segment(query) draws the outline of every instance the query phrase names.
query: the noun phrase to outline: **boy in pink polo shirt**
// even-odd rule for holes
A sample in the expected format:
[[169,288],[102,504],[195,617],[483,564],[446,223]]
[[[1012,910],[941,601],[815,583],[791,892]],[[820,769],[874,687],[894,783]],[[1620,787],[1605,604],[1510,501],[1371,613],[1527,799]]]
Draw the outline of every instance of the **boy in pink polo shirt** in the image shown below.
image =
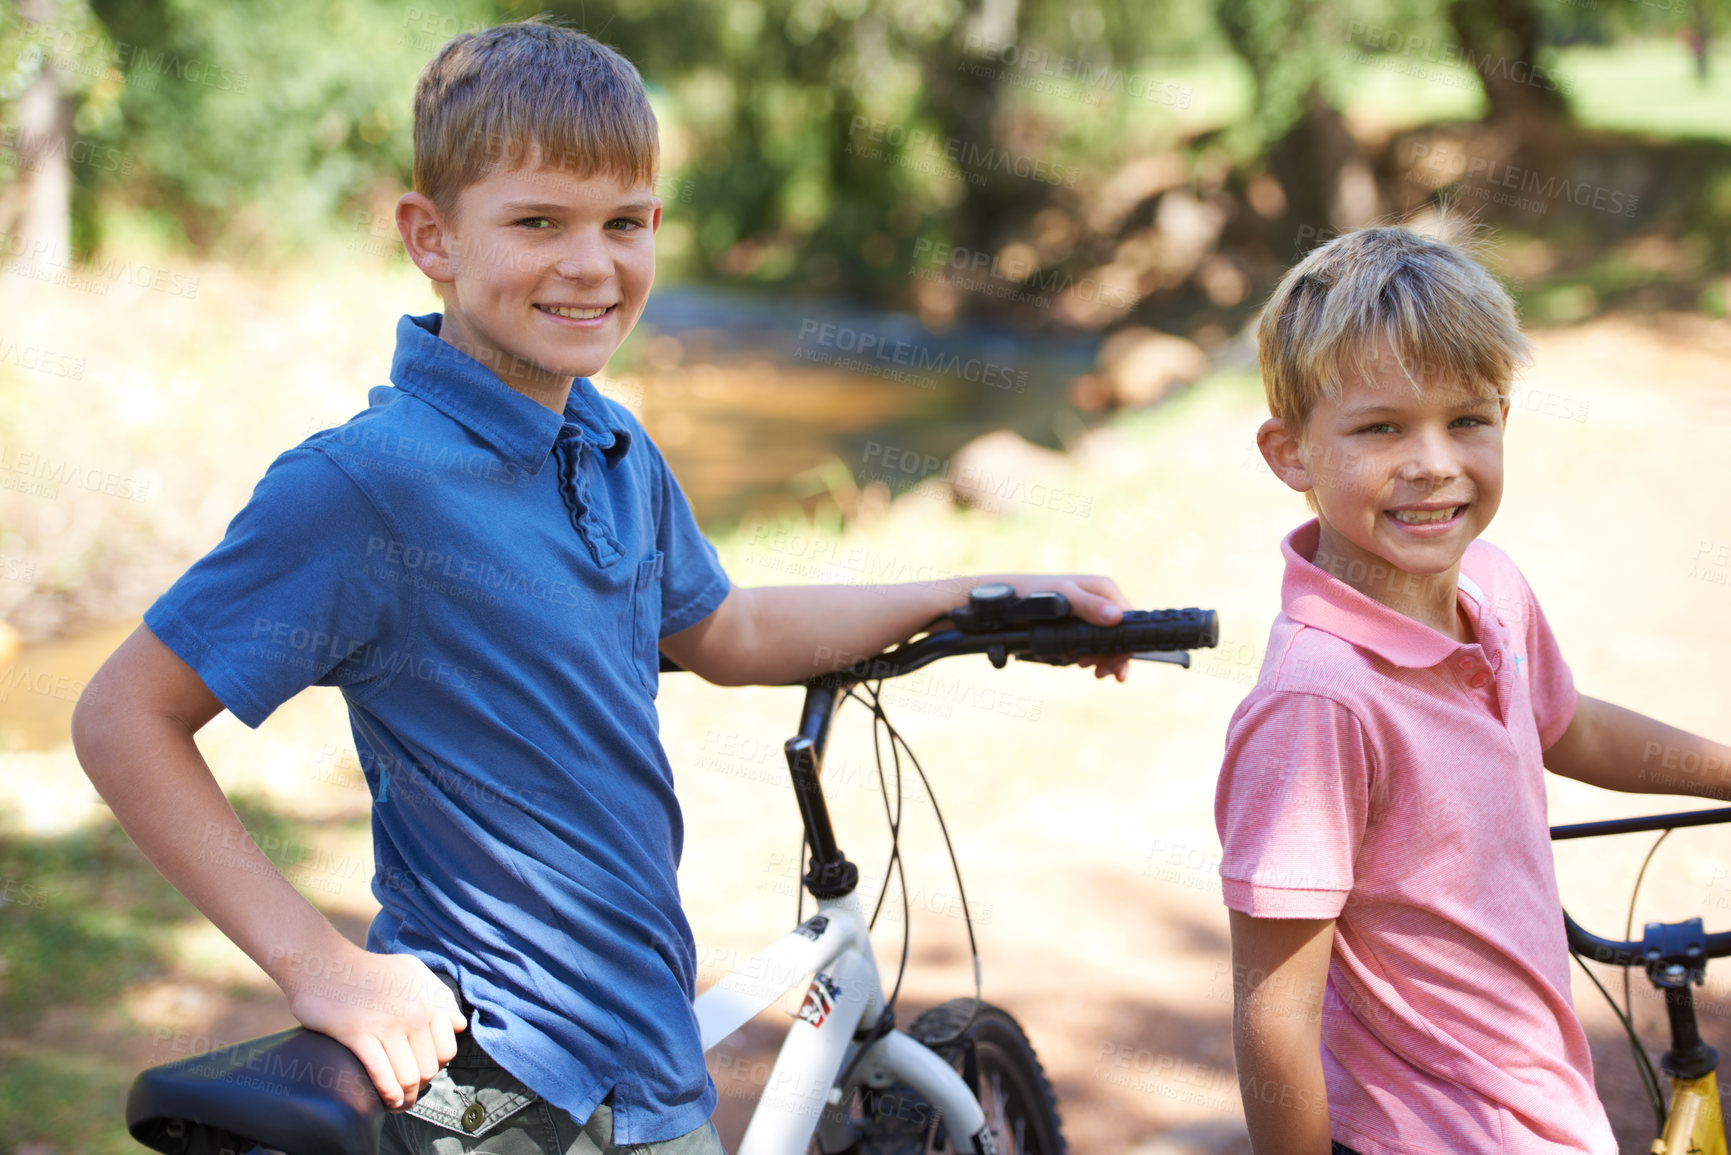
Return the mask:
[[[1285,539],[1282,601],[1258,684],[1233,715],[1216,803],[1235,975],[1234,1039],[1247,1122],[1256,1155],[1323,1155],[1344,1149],[1364,1154],[1616,1152],[1594,1085],[1588,1044],[1570,1003],[1570,971],[1548,834],[1542,769],[1621,791],[1650,790],[1639,774],[1646,743],[1698,753],[1692,765],[1731,765],[1730,749],[1578,693],[1535,597],[1509,557],[1478,538],[1499,507],[1509,381],[1529,350],[1504,290],[1461,249],[1394,227],[1348,233],[1315,250],[1287,274],[1261,316],[1258,355],[1272,414],[1257,439],[1269,467],[1318,514]],[[1726,782],[1700,772],[1673,791],[1725,798]]]

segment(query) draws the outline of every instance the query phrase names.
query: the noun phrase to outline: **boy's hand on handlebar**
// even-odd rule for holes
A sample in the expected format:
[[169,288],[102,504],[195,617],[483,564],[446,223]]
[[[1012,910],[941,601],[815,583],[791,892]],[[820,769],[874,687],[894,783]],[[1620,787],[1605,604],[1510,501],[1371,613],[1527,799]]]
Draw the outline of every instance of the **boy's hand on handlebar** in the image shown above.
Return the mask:
[[[1058,592],[1066,597],[1075,616],[1093,625],[1114,626],[1121,622],[1124,611],[1134,607],[1111,578],[1099,575],[1016,575],[1002,579],[1011,583],[1019,595],[1040,591]],[[1094,669],[1096,678],[1115,677],[1121,684],[1127,680],[1131,654],[1085,655],[1076,660],[1078,666]]]
[[314,959],[309,953],[297,968],[291,955],[285,973],[275,977],[289,999],[291,1013],[305,1026],[339,1040],[358,1057],[386,1106],[394,1111],[410,1108],[426,1085],[456,1053],[455,1032],[467,1028],[450,990],[418,957],[402,954],[374,954],[345,941],[326,958]]

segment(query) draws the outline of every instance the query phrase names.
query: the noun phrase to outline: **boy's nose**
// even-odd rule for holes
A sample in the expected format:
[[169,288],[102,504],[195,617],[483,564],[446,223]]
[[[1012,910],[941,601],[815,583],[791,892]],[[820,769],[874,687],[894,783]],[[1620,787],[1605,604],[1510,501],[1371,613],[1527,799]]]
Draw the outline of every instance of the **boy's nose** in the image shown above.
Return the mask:
[[610,268],[606,246],[601,238],[576,235],[559,252],[552,270],[562,278],[577,281],[598,281],[606,279]]
[[1411,439],[1412,452],[1402,466],[1401,475],[1408,480],[1432,480],[1453,478],[1461,471],[1454,446],[1446,431],[1422,431]]

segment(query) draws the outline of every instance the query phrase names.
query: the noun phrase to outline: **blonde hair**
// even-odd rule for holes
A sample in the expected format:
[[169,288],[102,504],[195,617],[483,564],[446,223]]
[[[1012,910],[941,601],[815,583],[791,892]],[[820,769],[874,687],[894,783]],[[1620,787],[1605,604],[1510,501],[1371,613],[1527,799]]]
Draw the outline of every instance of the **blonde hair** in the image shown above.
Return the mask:
[[622,55],[579,31],[535,18],[460,35],[445,44],[420,75],[414,101],[414,188],[450,214],[461,191],[497,171],[512,171],[534,161],[588,178],[599,175],[618,178],[632,187],[653,187],[658,167],[658,128],[638,71]]
[[1338,398],[1343,375],[1390,353],[1414,388],[1460,385],[1480,396],[1507,398],[1516,367],[1530,361],[1530,344],[1520,330],[1512,300],[1501,286],[1463,247],[1401,227],[1377,227],[1348,232],[1316,248],[1285,274],[1262,312],[1258,328],[1259,362],[1270,411],[1290,432],[1299,432],[1319,397]]

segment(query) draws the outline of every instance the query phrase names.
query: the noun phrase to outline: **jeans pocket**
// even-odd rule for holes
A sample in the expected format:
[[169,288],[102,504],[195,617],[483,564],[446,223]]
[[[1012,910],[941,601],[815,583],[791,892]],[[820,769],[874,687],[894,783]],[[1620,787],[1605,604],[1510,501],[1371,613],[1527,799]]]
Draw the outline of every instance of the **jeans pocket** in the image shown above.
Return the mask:
[[656,552],[640,564],[637,571],[633,593],[633,644],[632,659],[636,665],[640,680],[653,698],[658,692],[659,653],[658,648],[661,619],[661,581],[664,563],[664,553]]
[[542,1100],[485,1054],[464,1047],[446,1068],[441,1070],[411,1109],[387,1121],[387,1140],[380,1150],[412,1152],[416,1155],[465,1155],[472,1152],[497,1152],[501,1155],[557,1155],[552,1129]]

